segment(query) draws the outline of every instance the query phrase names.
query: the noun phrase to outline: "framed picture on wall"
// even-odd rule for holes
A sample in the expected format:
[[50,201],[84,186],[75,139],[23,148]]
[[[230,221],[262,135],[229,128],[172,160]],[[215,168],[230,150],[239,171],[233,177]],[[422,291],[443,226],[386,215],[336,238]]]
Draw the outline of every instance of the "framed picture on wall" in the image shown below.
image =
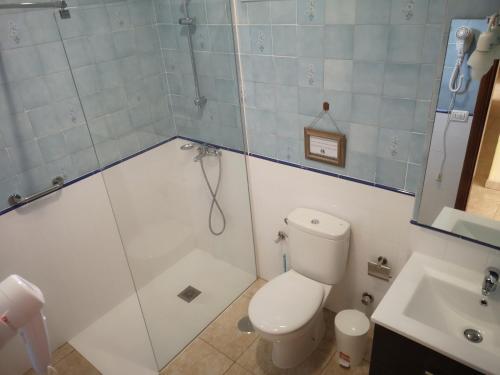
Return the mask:
[[314,129],[305,127],[304,130],[305,154],[306,159],[318,161],[340,167],[345,167],[346,138],[344,134],[340,133]]

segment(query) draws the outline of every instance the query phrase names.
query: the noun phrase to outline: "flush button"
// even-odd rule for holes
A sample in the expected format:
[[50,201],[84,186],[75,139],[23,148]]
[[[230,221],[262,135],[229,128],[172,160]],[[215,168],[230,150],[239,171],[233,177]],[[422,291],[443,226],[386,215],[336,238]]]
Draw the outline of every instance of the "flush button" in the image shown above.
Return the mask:
[[315,225],[319,224],[319,220],[317,219],[313,219],[312,218],[311,223]]

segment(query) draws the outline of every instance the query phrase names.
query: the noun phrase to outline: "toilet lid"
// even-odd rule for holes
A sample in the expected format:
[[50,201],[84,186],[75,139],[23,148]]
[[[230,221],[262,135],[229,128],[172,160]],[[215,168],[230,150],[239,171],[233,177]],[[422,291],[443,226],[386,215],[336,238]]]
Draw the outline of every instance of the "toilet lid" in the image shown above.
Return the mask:
[[286,334],[294,331],[302,327],[310,321],[322,303],[324,294],[322,284],[303,276],[292,270],[291,270],[275,278],[262,287],[254,296],[250,302],[249,309],[249,317],[253,325],[258,329],[266,333],[273,334]]

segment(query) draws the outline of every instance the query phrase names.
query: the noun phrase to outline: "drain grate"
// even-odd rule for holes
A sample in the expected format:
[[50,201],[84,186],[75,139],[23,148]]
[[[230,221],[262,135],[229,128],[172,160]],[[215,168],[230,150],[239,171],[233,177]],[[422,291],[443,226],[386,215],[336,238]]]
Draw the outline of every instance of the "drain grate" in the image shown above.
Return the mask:
[[188,303],[192,302],[193,300],[201,294],[201,291],[200,291],[190,285],[180,292],[177,296],[182,299]]

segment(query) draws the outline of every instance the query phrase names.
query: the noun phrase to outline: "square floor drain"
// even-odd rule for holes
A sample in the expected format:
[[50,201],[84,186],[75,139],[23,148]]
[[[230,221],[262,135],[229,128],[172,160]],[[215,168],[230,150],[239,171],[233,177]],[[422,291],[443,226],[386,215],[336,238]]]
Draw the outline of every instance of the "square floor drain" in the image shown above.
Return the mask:
[[189,286],[187,287],[177,295],[180,298],[189,303],[195,299],[195,298],[201,294],[201,291],[200,291],[195,288],[191,286]]

